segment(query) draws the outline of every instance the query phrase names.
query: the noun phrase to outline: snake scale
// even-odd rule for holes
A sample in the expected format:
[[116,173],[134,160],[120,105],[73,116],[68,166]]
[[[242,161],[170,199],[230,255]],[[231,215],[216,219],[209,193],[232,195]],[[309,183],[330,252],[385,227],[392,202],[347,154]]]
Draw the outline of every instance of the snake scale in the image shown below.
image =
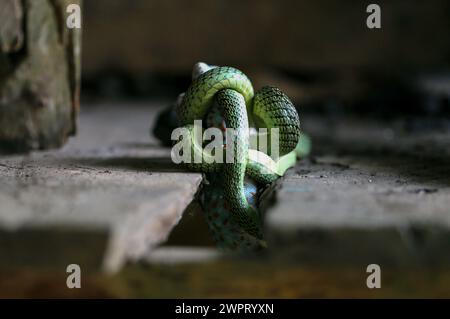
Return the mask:
[[[198,152],[204,160],[199,163],[184,163],[188,169],[204,173],[206,180],[200,198],[209,228],[218,246],[224,250],[245,251],[257,250],[266,247],[263,235],[263,219],[258,208],[258,197],[263,189],[283,175],[286,170],[294,165],[298,157],[309,152],[310,143],[306,135],[301,134],[299,117],[295,107],[288,97],[278,88],[266,86],[255,92],[251,83],[247,76],[236,68],[211,66],[204,63],[197,63],[193,70],[193,81],[185,93],[181,95],[173,108],[161,116],[166,124],[170,120],[189,130],[191,138],[189,144],[193,153]],[[233,149],[233,161],[214,162],[211,153],[206,152],[193,126],[194,120],[203,120],[207,127],[218,127],[224,132],[233,128],[233,139],[223,138],[222,145],[226,153]],[[258,150],[250,148],[251,127],[267,129],[267,140],[271,140],[272,128],[277,130],[277,145],[270,144],[268,152],[277,146],[279,157],[272,158]],[[157,126],[155,136],[162,138]]]

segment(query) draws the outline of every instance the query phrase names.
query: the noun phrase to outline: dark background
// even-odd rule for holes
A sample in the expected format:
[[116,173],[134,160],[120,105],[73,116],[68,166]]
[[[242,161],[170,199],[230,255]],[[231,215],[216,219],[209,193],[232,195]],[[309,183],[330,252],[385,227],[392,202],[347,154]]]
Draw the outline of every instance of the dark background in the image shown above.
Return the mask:
[[375,1],[381,8],[382,29],[368,29],[366,25],[366,7],[372,2],[352,0],[345,1],[321,0],[316,1],[294,0],[271,1],[267,0],[212,0],[130,0],[86,0],[84,4],[83,49],[83,93],[86,98],[116,99],[151,98],[173,98],[188,86],[191,66],[198,61],[238,67],[250,76],[256,87],[269,84],[279,86],[299,105],[308,111],[333,112],[349,111],[374,116],[424,115],[440,117],[449,113],[449,92],[450,40],[447,33],[450,29],[450,2],[443,0],[421,1]]

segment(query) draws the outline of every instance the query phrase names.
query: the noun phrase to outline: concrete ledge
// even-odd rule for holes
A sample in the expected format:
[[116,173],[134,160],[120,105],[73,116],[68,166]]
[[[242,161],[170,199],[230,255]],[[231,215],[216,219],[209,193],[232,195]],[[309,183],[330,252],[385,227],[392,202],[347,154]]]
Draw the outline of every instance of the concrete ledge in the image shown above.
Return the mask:
[[60,151],[34,153],[24,156],[0,156],[0,242],[0,268],[29,267],[60,268],[72,263],[81,264],[87,270],[105,270],[109,272],[117,271],[128,260],[135,260],[143,256],[150,249],[165,241],[173,227],[178,223],[184,210],[192,200],[201,182],[201,174],[177,172],[170,159],[170,150],[160,147],[151,140],[147,134],[156,108],[125,106],[94,109],[81,114],[80,135]]
[[407,132],[387,123],[383,124],[367,121],[361,123],[347,119],[337,119],[336,123],[324,123],[320,120],[310,119],[308,129],[316,138],[314,142],[316,157],[302,161],[274,186],[271,192],[272,205],[268,212],[266,225],[270,248],[274,257],[292,262],[328,265],[365,265],[373,263],[398,267],[449,267],[450,259],[447,251],[450,244],[450,173],[448,165],[450,136],[430,130]]

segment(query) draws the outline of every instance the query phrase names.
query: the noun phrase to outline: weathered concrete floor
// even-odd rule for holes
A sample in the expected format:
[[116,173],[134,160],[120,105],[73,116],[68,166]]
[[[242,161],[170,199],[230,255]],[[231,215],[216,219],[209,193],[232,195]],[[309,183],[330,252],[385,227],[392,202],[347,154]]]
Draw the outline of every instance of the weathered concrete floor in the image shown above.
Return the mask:
[[[267,254],[259,258],[231,259],[222,257],[212,250],[203,250],[200,246],[211,245],[202,216],[195,210],[186,214],[167,244],[183,248],[163,247],[155,250],[147,248],[162,243],[192,197],[200,181],[200,175],[176,172],[167,159],[170,151],[159,147],[146,136],[151,115],[146,108],[110,109],[107,113],[100,106],[82,114],[79,136],[61,151],[40,153],[25,157],[2,157],[0,161],[0,220],[2,227],[0,242],[8,253],[0,255],[1,264],[31,262],[65,264],[81,260],[88,265],[101,264],[115,270],[130,257],[141,261],[127,266],[114,277],[87,280],[87,290],[70,292],[65,288],[64,274],[56,279],[50,275],[19,273],[20,279],[30,278],[31,284],[16,287],[16,295],[39,296],[30,285],[49,284],[53,289],[41,293],[48,296],[222,297],[450,297],[450,280],[448,248],[450,244],[450,132],[433,130],[407,131],[395,123],[384,124],[345,118],[333,120],[304,116],[304,129],[312,136],[314,148],[312,157],[301,162],[265,196],[263,205],[267,207],[266,229],[270,247]],[[372,263],[379,264],[383,272],[383,288],[377,291],[369,290],[366,285],[366,266]],[[0,287],[13,287],[18,281],[4,275]],[[186,246],[198,246],[194,251]]]
[[[313,138],[313,156],[302,161],[264,195],[262,204],[266,209],[266,231],[269,242],[270,257],[302,264],[341,265],[363,268],[372,262],[387,267],[421,267],[450,268],[450,255],[446,252],[450,246],[450,158],[450,132],[433,129],[406,131],[403,124],[345,118],[325,119],[306,115],[304,119],[305,129]],[[199,245],[199,238],[205,238],[202,218],[192,217],[189,213],[175,230],[170,245]]]
[[121,105],[116,107],[85,107],[80,118],[79,134],[61,150],[34,153],[24,156],[0,156],[0,268],[13,268],[17,266],[42,267],[63,270],[68,264],[75,263],[86,269],[118,270],[127,260],[140,258],[151,247],[165,241],[172,228],[178,223],[185,208],[192,200],[201,181],[201,175],[177,172],[170,159],[170,150],[159,147],[149,136],[149,128],[155,112],[153,107]]
[[331,122],[311,117],[305,124],[306,130],[313,135],[315,150],[311,159],[302,162],[284,178],[276,190],[276,203],[267,216],[267,231],[272,243],[273,253],[289,260],[325,264],[347,264],[364,266],[371,263],[395,267],[416,266],[450,267],[450,257],[448,250],[450,243],[450,132],[433,130],[405,131],[399,124],[341,119]]
[[[305,116],[305,130],[313,136],[314,149],[312,157],[302,161],[264,195],[263,205],[267,208],[266,230],[269,241],[269,250],[264,256],[237,259],[219,256],[210,250],[193,250],[185,245],[200,246],[199,241],[205,228],[200,217],[188,213],[173,233],[170,244],[184,247],[163,247],[153,251],[140,264],[127,266],[117,278],[121,283],[122,293],[143,297],[285,297],[290,298],[313,297],[450,297],[450,259],[447,251],[450,246],[450,132],[435,130],[408,131],[402,129],[403,125],[398,123],[381,124],[373,121],[339,118],[333,121]],[[377,264],[381,267],[382,289],[370,290],[366,285],[368,264]]]

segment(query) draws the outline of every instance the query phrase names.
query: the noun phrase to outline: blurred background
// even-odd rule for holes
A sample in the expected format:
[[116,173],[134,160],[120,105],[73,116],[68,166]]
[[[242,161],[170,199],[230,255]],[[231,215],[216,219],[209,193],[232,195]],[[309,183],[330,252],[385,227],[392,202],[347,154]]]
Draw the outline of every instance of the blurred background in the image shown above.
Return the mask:
[[188,86],[191,66],[200,60],[212,64],[234,66],[244,71],[258,87],[267,84],[279,86],[303,108],[314,111],[326,111],[337,112],[350,110],[360,113],[376,113],[382,116],[419,114],[439,116],[449,111],[449,82],[450,40],[445,34],[450,28],[450,2],[443,0],[421,1],[376,1],[381,8],[381,29],[369,29],[366,25],[368,1],[348,1],[248,0],[188,1],[101,0],[84,2],[83,54],[83,95],[102,98],[172,98]]
[[432,125],[449,126],[442,118],[449,114],[449,79],[450,41],[446,34],[450,27],[450,4],[446,0],[416,1],[378,1],[381,11],[381,29],[369,29],[366,25],[368,1],[349,0],[345,2],[334,0],[303,1],[299,0],[247,0],[185,1],[103,0],[83,2],[83,30],[66,28],[67,5],[80,2],[65,0],[39,0],[35,1],[3,0],[0,13],[2,17],[0,63],[0,150],[21,151],[59,147],[75,134],[79,102],[81,77],[83,98],[85,102],[124,100],[172,100],[190,84],[190,69],[197,61],[237,67],[249,76],[256,88],[266,85],[278,86],[288,94],[303,112],[314,112],[333,116],[342,112],[386,118],[399,117],[431,117],[439,121]]

